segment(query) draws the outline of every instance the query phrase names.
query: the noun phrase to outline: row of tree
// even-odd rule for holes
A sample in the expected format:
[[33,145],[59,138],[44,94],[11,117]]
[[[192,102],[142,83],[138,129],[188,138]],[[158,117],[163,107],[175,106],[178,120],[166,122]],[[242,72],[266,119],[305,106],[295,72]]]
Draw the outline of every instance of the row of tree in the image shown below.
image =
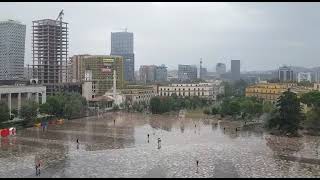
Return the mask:
[[214,115],[219,114],[222,116],[229,115],[235,117],[241,116],[241,119],[246,120],[250,118],[260,116],[262,113],[267,112],[271,112],[272,110],[272,104],[267,102],[265,103],[253,97],[247,97],[241,96],[243,97],[225,97],[220,105],[215,105],[209,109],[205,109],[204,112],[206,114],[210,114]]
[[[46,103],[40,105],[34,101],[30,100],[24,102],[21,107],[20,112],[18,115],[28,123],[34,123],[37,117],[38,112],[56,116],[57,117],[70,118],[82,116],[84,114],[87,104],[86,99],[79,94],[75,93],[60,93],[53,96],[48,96]],[[8,105],[4,102],[0,102],[0,123],[2,122],[9,121],[10,117]]]
[[85,112],[87,106],[87,102],[86,99],[79,94],[77,93],[58,93],[57,95],[51,96],[48,97],[46,103],[40,105],[39,111],[46,114],[55,115],[56,117],[71,118],[81,117]]
[[208,106],[210,103],[210,102],[204,99],[202,99],[196,96],[187,97],[181,98],[183,97],[179,97],[175,94],[171,95],[173,96],[167,97],[155,97],[151,98],[150,103],[150,109],[153,114],[159,114],[171,111],[176,111],[182,109],[195,109],[195,108]]

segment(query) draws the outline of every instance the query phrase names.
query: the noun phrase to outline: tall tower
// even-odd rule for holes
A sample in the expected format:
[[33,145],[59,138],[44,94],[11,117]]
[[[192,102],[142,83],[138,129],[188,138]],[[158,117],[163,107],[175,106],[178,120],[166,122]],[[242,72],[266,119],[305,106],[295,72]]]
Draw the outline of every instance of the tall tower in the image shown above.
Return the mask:
[[231,60],[231,67],[232,79],[233,81],[240,80],[240,60]]
[[123,57],[124,61],[124,79],[127,81],[133,81],[134,79],[134,66],[135,62],[134,53],[134,36],[132,32],[127,32],[126,28],[124,32],[112,32],[111,35],[111,51],[110,55],[121,56]]
[[203,79],[202,66],[202,58],[200,58],[200,63],[199,76],[200,79]]
[[0,80],[7,80],[24,79],[24,65],[25,45],[26,25],[22,24],[17,21],[9,20],[0,22]]

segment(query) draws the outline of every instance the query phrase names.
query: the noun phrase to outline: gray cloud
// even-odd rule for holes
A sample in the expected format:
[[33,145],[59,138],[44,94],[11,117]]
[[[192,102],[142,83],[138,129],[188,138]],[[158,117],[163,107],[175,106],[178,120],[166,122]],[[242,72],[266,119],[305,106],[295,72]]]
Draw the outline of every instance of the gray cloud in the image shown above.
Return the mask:
[[177,64],[198,64],[200,57],[203,57],[204,65],[212,70],[217,62],[224,62],[230,67],[230,59],[240,59],[242,64],[242,70],[254,70],[273,69],[283,64],[312,67],[319,65],[317,58],[320,54],[318,45],[320,28],[318,21],[320,17],[320,3],[182,3],[71,3],[0,3],[0,18],[5,19],[17,19],[27,25],[26,54],[26,64],[31,63],[31,30],[32,20],[47,18],[55,19],[60,10],[64,9],[65,13],[64,20],[69,23],[70,33],[70,55],[87,53],[92,54],[110,54],[110,31],[119,31],[126,26],[130,32],[134,32],[135,38],[136,68],[143,64],[166,64],[171,68],[177,68]]

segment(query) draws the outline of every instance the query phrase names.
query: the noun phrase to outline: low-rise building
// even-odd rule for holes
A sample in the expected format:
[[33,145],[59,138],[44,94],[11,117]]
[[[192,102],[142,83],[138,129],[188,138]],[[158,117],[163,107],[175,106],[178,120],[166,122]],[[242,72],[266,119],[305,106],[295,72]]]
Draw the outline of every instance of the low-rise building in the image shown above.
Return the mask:
[[289,83],[259,83],[261,84],[257,84],[249,86],[246,88],[245,95],[247,97],[255,97],[261,99],[263,99],[265,101],[269,101],[273,103],[275,103],[281,95],[281,94],[289,89],[293,92],[297,94],[299,96],[304,93],[308,92],[312,90],[312,88],[300,86],[295,85],[297,84]]
[[320,83],[314,83],[314,85],[313,90],[320,91]]
[[150,86],[132,85],[128,85],[127,87],[121,90],[121,94],[125,97],[125,102],[132,105],[137,103],[138,104],[149,104],[152,97],[157,96],[157,90],[156,86]]
[[[42,104],[46,102],[46,87],[41,85],[22,85],[18,86],[10,85],[3,85],[5,86],[0,86],[0,101],[6,101],[8,105],[10,113],[11,113],[12,109],[17,109],[18,111],[22,108],[21,107],[22,102],[31,99],[33,99],[37,102]],[[41,97],[41,102],[39,98],[39,97]]]
[[257,84],[246,87],[245,94],[246,97],[255,97],[259,99],[262,99],[266,101],[271,101],[269,102],[275,103],[277,100],[281,95],[281,94],[289,88],[289,84],[271,83],[260,83],[262,84]]
[[113,107],[113,103],[114,101],[112,97],[107,96],[103,95],[104,96],[99,96],[91,99],[89,100],[88,101],[88,108],[91,109],[98,109],[103,111],[107,111],[112,109]]
[[173,96],[171,95],[175,94],[178,96],[184,97],[191,96],[197,96],[201,98],[205,98],[209,100],[216,100],[216,96],[221,93],[223,93],[223,89],[220,83],[190,83],[188,84],[173,84],[161,86],[158,87],[158,95],[161,96]]

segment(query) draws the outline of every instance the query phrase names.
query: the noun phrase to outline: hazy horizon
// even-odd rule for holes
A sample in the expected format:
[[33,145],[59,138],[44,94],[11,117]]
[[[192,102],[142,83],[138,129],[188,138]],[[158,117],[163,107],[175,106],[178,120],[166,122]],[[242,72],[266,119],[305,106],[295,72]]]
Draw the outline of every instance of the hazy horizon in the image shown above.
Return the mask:
[[129,32],[134,32],[135,70],[138,70],[139,66],[145,64],[164,64],[171,69],[177,69],[178,64],[194,64],[198,66],[201,57],[204,65],[210,71],[214,70],[216,63],[221,62],[226,64],[229,71],[230,67],[230,59],[241,59],[241,71],[273,70],[282,65],[310,67],[315,67],[320,65],[315,57],[319,57],[317,33],[320,29],[318,21],[320,17],[320,3],[316,2],[312,3],[250,3],[221,2],[191,3],[154,3],[148,2],[144,3],[104,2],[69,3],[59,2],[48,3],[28,2],[24,3],[14,2],[2,2],[0,8],[0,14],[1,20],[12,19],[20,21],[27,26],[26,41],[25,64],[31,64],[31,31],[32,21],[42,19],[56,19],[60,11],[64,10],[64,21],[69,23],[69,57],[76,54],[110,54],[110,32],[120,31],[127,26]]

